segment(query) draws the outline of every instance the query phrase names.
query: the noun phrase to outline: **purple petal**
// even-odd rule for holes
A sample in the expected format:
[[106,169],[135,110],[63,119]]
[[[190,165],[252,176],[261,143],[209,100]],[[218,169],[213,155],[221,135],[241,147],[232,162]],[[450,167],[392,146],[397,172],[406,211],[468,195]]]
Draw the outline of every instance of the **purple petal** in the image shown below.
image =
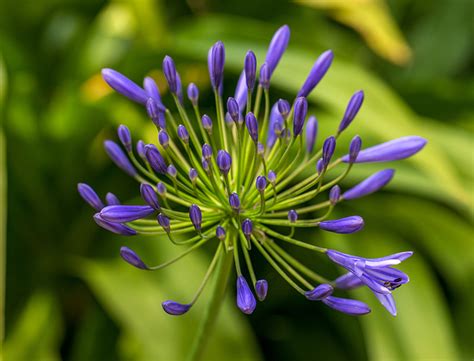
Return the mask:
[[147,270],[148,268],[147,266],[141,259],[134,251],[127,247],[121,247],[120,252],[121,257],[128,263],[139,269]]
[[374,174],[369,177],[360,183],[348,190],[342,195],[345,200],[357,199],[375,192],[379,190],[383,187],[390,182],[394,175],[395,171],[394,169],[385,169]]
[[257,297],[260,300],[258,301],[262,301],[266,298],[268,290],[268,283],[266,280],[262,279],[256,282],[255,286]]
[[396,316],[397,315],[397,311],[395,301],[392,294],[386,294],[374,293],[375,295],[383,306],[389,311],[392,316]]
[[308,96],[315,87],[320,81],[326,73],[330,66],[332,62],[334,55],[331,50],[327,50],[320,55],[314,64],[305,82],[299,92],[297,96],[304,96],[304,97]]
[[95,222],[101,227],[113,233],[126,236],[132,236],[137,234],[137,232],[133,229],[127,226],[120,223],[116,223],[107,221],[102,218],[99,213],[96,213],[93,217]]
[[110,192],[106,194],[106,201],[107,205],[120,205],[121,203],[117,196],[114,194]]
[[328,284],[321,284],[312,290],[305,292],[305,297],[309,300],[315,301],[317,300],[321,300],[329,296],[333,293],[334,290],[332,286]]
[[360,278],[356,276],[353,273],[349,272],[337,278],[334,282],[337,288],[347,290],[359,287],[363,285],[364,285]]
[[268,68],[269,78],[272,75],[282,56],[288,45],[290,36],[290,30],[288,26],[284,25],[277,30],[272,38],[266,55],[265,62]]
[[111,222],[115,222],[119,223],[128,222],[139,219],[144,218],[156,211],[152,207],[148,206],[132,205],[115,205],[113,206],[107,206],[101,210],[100,215],[104,220]]
[[351,216],[340,219],[324,221],[320,222],[319,227],[324,230],[336,233],[345,234],[355,233],[355,232],[359,231],[363,228],[364,224],[364,220],[359,216]]
[[106,152],[114,163],[120,168],[128,174],[133,177],[137,174],[137,172],[131,163],[129,159],[120,147],[119,145],[112,141],[106,140],[104,143],[104,147]]
[[112,69],[104,68],[101,73],[103,78],[109,86],[119,93],[134,101],[142,104],[146,103],[148,97],[146,93],[142,88],[122,74]]
[[93,188],[88,185],[84,183],[79,183],[77,187],[79,193],[82,198],[92,207],[98,211],[100,211],[104,206],[103,202],[101,200],[97,194],[93,189]]
[[247,96],[248,90],[244,71],[243,71],[240,76],[235,90],[235,94],[234,97],[238,104],[240,112],[243,112],[247,102]]
[[321,300],[324,303],[328,306],[338,311],[351,315],[356,316],[368,314],[371,310],[366,304],[360,301],[335,297],[333,296],[329,296]]
[[256,300],[254,296],[249,287],[247,282],[243,276],[239,276],[237,279],[237,292],[236,299],[237,305],[240,310],[246,314],[252,314],[256,307]]
[[167,313],[171,315],[181,315],[185,313],[191,308],[192,304],[183,304],[170,300],[169,300],[162,303],[163,310]]

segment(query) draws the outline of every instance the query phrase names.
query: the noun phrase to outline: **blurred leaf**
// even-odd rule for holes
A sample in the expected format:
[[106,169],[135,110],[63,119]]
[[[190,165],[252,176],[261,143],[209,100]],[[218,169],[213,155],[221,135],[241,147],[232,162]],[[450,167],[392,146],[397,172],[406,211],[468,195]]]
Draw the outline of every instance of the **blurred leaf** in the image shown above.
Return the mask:
[[13,330],[8,335],[4,346],[5,360],[26,361],[36,360],[47,361],[60,361],[59,348],[59,339],[61,324],[59,313],[59,306],[51,294],[44,292],[36,292],[29,300],[22,314],[14,326]]
[[295,0],[300,4],[328,11],[330,15],[338,21],[356,30],[365,40],[370,47],[379,55],[398,65],[403,65],[409,62],[411,58],[411,51],[396,23],[390,13],[390,11],[384,0]]
[[6,148],[6,141],[5,139],[2,125],[0,125],[0,358],[1,360],[4,336],[5,318],[5,285],[6,263],[6,220],[7,216],[6,212],[7,208],[7,177],[6,158],[5,154]]

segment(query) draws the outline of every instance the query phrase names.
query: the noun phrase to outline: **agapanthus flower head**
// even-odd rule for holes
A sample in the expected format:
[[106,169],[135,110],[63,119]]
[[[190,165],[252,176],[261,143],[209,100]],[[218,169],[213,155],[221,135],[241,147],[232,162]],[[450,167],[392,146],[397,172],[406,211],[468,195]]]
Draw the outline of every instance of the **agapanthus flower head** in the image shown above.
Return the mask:
[[[104,69],[102,73],[105,81],[115,90],[143,107],[143,114],[149,117],[158,130],[158,146],[138,140],[135,145],[128,127],[121,125],[118,130],[119,144],[109,139],[104,144],[106,152],[114,163],[140,184],[141,200],[134,204],[126,204],[110,193],[103,200],[91,187],[83,183],[78,184],[79,195],[94,209],[93,219],[102,228],[119,235],[160,235],[174,244],[190,247],[174,259],[157,266],[148,266],[136,252],[127,247],[121,247],[120,255],[128,263],[139,269],[151,271],[165,267],[205,244],[214,246],[214,255],[201,284],[190,302],[166,301],[162,303],[164,311],[172,315],[180,315],[189,311],[214,273],[233,268],[216,266],[234,264],[237,278],[236,299],[238,307],[247,315],[255,311],[257,298],[261,301],[267,297],[268,282],[256,276],[259,272],[252,265],[253,253],[259,253],[291,287],[309,300],[318,301],[335,310],[352,315],[364,315],[371,309],[360,301],[333,296],[338,291],[366,285],[374,292],[378,300],[393,314],[397,313],[392,291],[408,281],[408,275],[392,267],[412,255],[410,251],[376,259],[369,259],[350,255],[315,245],[311,239],[298,240],[300,228],[314,228],[322,231],[345,234],[361,231],[365,222],[359,215],[335,217],[330,215],[339,204],[368,195],[383,188],[394,176],[393,169],[379,171],[351,188],[342,191],[338,185],[358,163],[397,160],[412,156],[424,147],[426,140],[417,136],[404,137],[364,149],[360,136],[354,137],[349,145],[338,135],[347,129],[361,108],[364,98],[362,91],[356,92],[350,101],[340,123],[331,134],[326,134],[322,146],[317,147],[318,123],[315,116],[307,117],[309,107],[307,97],[328,71],[335,55],[329,50],[320,55],[298,93],[291,96],[292,101],[270,99],[270,80],[288,45],[291,30],[285,25],[276,32],[259,69],[259,82],[257,86],[257,58],[251,50],[247,52],[233,97],[223,96],[225,53],[224,44],[219,41],[212,46],[208,53],[209,74],[216,102],[215,109],[211,116],[200,113],[198,88],[192,83],[187,87],[187,99],[183,99],[182,83],[173,60],[167,55],[163,61],[163,71],[170,90],[173,106],[165,105],[155,80],[145,77],[143,88],[115,70]],[[332,283],[291,256],[282,243],[312,252],[325,253],[332,261],[349,271]],[[349,154],[336,159],[336,139]]]

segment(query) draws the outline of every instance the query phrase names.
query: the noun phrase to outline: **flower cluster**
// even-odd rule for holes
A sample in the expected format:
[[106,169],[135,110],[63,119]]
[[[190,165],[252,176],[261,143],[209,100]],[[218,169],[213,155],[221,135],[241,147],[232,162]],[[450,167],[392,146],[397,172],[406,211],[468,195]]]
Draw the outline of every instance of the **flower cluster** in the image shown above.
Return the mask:
[[[337,138],[354,120],[364,100],[364,92],[358,91],[351,97],[336,133],[326,138],[317,151],[318,122],[315,116],[308,116],[307,97],[328,71],[333,59],[333,51],[327,50],[317,59],[293,102],[281,99],[271,105],[269,94],[271,78],[289,42],[290,32],[288,26],[282,26],[273,36],[257,79],[257,58],[251,50],[247,52],[234,96],[224,102],[222,97],[225,56],[224,44],[218,41],[208,52],[209,73],[216,104],[216,115],[201,114],[198,102],[199,90],[193,82],[186,88],[189,105],[185,106],[181,80],[171,56],[163,59],[163,69],[176,109],[173,113],[162,101],[158,87],[152,78],[146,77],[142,87],[115,70],[103,68],[102,75],[107,84],[119,93],[142,105],[158,130],[158,144],[146,144],[140,140],[134,144],[128,128],[122,124],[118,129],[119,144],[111,140],[104,141],[105,150],[115,164],[140,183],[141,205],[123,205],[115,195],[107,193],[105,205],[91,187],[82,183],[78,185],[79,194],[98,212],[92,217],[99,226],[120,235],[166,235],[173,244],[189,246],[184,252],[163,264],[151,267],[129,247],[121,247],[120,254],[125,261],[141,270],[157,270],[169,265],[209,242],[215,243],[215,253],[201,284],[190,302],[165,301],[161,304],[166,312],[173,315],[183,314],[191,308],[218,267],[228,259],[236,266],[236,304],[245,314],[252,314],[258,301],[266,299],[268,284],[265,279],[259,279],[252,264],[255,250],[298,292],[310,300],[320,301],[331,308],[352,315],[362,315],[371,311],[364,302],[332,296],[336,289],[349,289],[364,285],[370,288],[392,315],[397,314],[392,291],[409,280],[407,275],[392,267],[411,256],[412,252],[404,252],[377,259],[368,259],[350,255],[298,240],[294,236],[296,227],[310,227],[342,234],[358,232],[364,227],[364,220],[356,215],[331,220],[331,212],[338,203],[363,197],[384,187],[394,177],[394,169],[385,169],[372,175],[359,184],[343,192],[338,185],[356,163],[393,161],[410,157],[422,149],[427,141],[419,136],[408,136],[363,149],[361,137],[354,136],[345,156],[334,158]],[[282,242],[314,252],[320,252],[349,272],[334,281],[329,281],[300,262],[281,247]],[[313,203],[314,198],[327,190],[329,194],[325,201]],[[300,174],[310,166],[314,171],[311,176],[301,180]],[[339,175],[330,174],[341,168]],[[322,212],[318,217],[311,216],[316,212]],[[193,109],[190,116],[185,108]]]

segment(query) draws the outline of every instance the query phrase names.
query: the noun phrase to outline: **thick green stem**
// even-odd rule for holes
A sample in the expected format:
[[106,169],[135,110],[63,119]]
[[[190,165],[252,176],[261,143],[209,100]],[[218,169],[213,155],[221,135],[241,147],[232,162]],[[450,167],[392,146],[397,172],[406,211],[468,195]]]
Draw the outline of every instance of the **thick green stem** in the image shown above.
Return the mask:
[[[233,258],[233,252],[223,252],[217,271],[217,277],[214,284],[212,296],[207,305],[207,307],[198,329],[197,334],[191,349],[188,359],[188,361],[196,361],[201,359],[205,346],[206,342],[209,338],[216,320],[221,306],[224,300],[224,296],[232,268]],[[235,242],[234,243],[234,247],[236,247]]]

